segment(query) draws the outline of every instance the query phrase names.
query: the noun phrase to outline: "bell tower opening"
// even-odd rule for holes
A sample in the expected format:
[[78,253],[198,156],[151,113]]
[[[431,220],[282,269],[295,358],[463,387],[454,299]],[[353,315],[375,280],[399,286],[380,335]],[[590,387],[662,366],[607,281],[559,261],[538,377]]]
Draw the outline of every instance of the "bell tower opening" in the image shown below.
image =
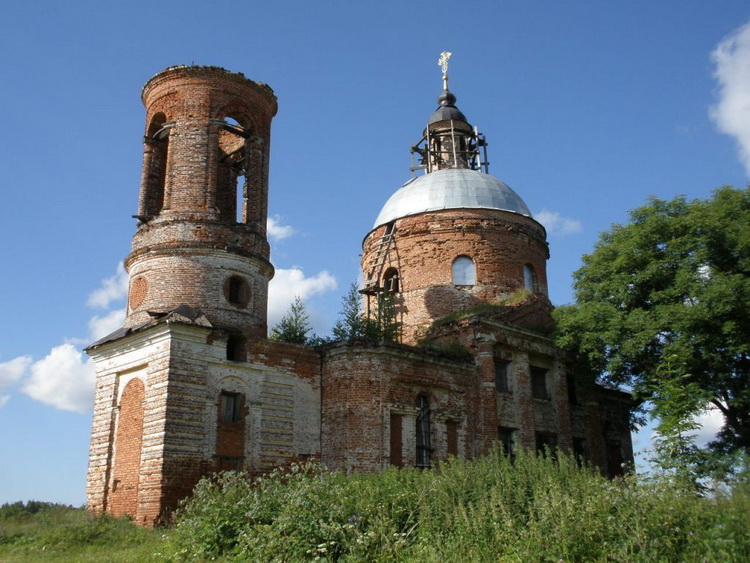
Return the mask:
[[247,222],[246,140],[249,136],[250,128],[243,123],[249,122],[241,116],[234,117],[230,115],[223,120],[215,120],[218,127],[218,154],[217,189],[216,201],[219,214],[224,220],[243,224]]
[[438,108],[430,117],[422,139],[411,148],[413,162],[415,154],[419,155],[419,165],[412,165],[412,171],[423,169],[428,173],[446,169],[459,169],[482,170],[488,174],[488,167],[485,138],[476,128],[471,126],[465,116],[456,106],[456,96],[448,89],[448,60],[451,56],[451,52],[443,52],[438,62],[443,72],[443,90],[438,99]]
[[236,186],[236,223],[246,223],[246,199],[245,195],[246,179],[244,174],[237,175]]
[[164,113],[158,112],[152,118],[144,138],[144,153],[143,170],[139,208],[137,217],[140,221],[144,222],[158,215],[164,206],[170,143],[170,131],[174,125],[173,121],[168,123]]
[[[150,79],[141,93],[147,112],[143,175],[139,204],[139,224],[133,239],[132,251],[124,263],[131,279],[143,279],[138,304],[129,308],[124,326],[133,327],[149,321],[153,314],[163,315],[184,305],[197,310],[213,325],[242,334],[250,342],[265,338],[267,331],[267,301],[268,283],[273,274],[265,225],[267,209],[270,127],[277,108],[275,95],[269,87],[218,67],[169,67]],[[227,299],[217,299],[223,292]]]

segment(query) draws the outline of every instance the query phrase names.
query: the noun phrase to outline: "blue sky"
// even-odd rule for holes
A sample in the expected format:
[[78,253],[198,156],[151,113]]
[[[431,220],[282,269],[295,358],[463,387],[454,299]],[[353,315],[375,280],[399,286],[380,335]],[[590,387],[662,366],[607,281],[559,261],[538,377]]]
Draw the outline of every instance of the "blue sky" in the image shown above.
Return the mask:
[[[31,499],[83,504],[93,390],[92,367],[80,349],[121,322],[126,278],[120,268],[134,232],[144,124],[140,88],[152,75],[173,64],[218,65],[271,85],[280,101],[273,127],[269,209],[273,221],[272,258],[278,272],[271,289],[270,326],[279,319],[296,293],[305,299],[318,332],[325,335],[337,318],[342,294],[359,275],[360,244],[385,201],[410,175],[409,145],[419,138],[441,88],[438,54],[451,50],[450,83],[462,112],[488,136],[492,174],[515,189],[548,229],[551,254],[548,269],[550,296],[555,305],[571,301],[570,277],[601,232],[652,196],[703,198],[722,185],[746,186],[750,169],[750,13],[747,1],[471,1],[192,2],[108,2],[6,2],[0,22],[0,178],[4,203],[0,208],[0,313],[0,502]],[[647,431],[636,437],[639,448],[647,442]]]

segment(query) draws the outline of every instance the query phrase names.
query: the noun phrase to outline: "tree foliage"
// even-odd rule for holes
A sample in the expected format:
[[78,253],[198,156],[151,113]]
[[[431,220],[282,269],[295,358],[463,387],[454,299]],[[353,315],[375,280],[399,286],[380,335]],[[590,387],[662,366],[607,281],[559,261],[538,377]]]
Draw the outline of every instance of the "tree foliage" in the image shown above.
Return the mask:
[[390,341],[394,342],[400,340],[400,324],[396,321],[397,315],[397,307],[394,293],[386,291],[378,294],[377,297],[375,322],[377,330],[377,335],[380,340]]
[[378,341],[382,340],[395,341],[399,338],[399,326],[396,320],[396,311],[392,293],[384,292],[379,293],[373,311],[364,311],[362,296],[359,292],[357,283],[353,282],[342,300],[342,310],[340,314],[340,318],[335,324],[332,330],[333,341],[348,341],[367,340]]
[[311,338],[309,335],[311,328],[308,321],[309,319],[305,305],[298,294],[291,304],[289,311],[271,331],[269,338],[273,340],[299,344],[308,344]]
[[661,474],[691,487],[702,489],[701,479],[713,472],[709,462],[713,458],[697,447],[694,440],[695,434],[699,427],[696,417],[702,413],[709,399],[707,395],[689,375],[683,375],[675,372],[672,366],[672,358],[663,358],[661,365],[657,369],[657,377],[650,385],[650,401],[653,406],[651,416],[658,421],[655,433],[653,455],[649,460],[655,468],[659,469]]
[[[577,353],[580,368],[586,375],[614,383],[631,385],[639,398],[666,401],[677,395],[673,385],[665,395],[664,378],[673,379],[686,389],[701,390],[690,394],[679,393],[682,413],[696,412],[710,404],[722,411],[725,423],[713,446],[724,451],[750,450],[750,220],[750,189],[739,190],[724,186],[715,191],[711,199],[688,201],[682,196],[669,201],[652,198],[648,204],[631,212],[629,225],[613,225],[611,230],[602,234],[593,252],[583,257],[583,266],[574,274],[575,304],[561,307],[555,311],[558,345]],[[670,363],[669,371],[661,368],[667,357]]]
[[337,341],[350,341],[364,338],[365,332],[365,326],[362,305],[362,300],[356,283],[352,283],[347,293],[342,299],[342,309],[340,313],[340,317],[335,324],[332,330],[333,339]]

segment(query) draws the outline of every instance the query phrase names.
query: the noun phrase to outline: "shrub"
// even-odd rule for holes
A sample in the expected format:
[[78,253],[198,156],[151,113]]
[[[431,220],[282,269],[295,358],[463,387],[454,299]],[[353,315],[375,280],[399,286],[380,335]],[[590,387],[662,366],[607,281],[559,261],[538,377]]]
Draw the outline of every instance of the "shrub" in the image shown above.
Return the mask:
[[252,482],[242,473],[225,473],[201,480],[196,487],[193,497],[186,501],[175,516],[175,524],[171,539],[173,558],[209,559],[223,556],[253,560],[289,560],[349,558],[371,560],[373,552],[394,557],[406,545],[417,524],[416,511],[420,494],[417,481],[421,479],[420,472],[390,470],[377,475],[357,475],[349,477],[326,471],[317,463],[292,464],[288,470],[277,470]]
[[435,470],[393,469],[369,475],[332,473],[310,462],[251,481],[246,476],[233,472],[200,481],[194,496],[178,512],[172,539],[172,558],[204,560],[223,557],[233,560],[272,561],[334,560],[359,561],[486,561],[750,561],[750,491],[746,479],[739,479],[733,488],[704,498],[671,479],[627,477],[616,481],[607,480],[591,467],[582,467],[570,456],[545,457],[521,451],[512,460],[499,453],[473,461],[453,459],[441,463]]
[[26,502],[19,501],[12,503],[6,503],[0,506],[0,519],[5,519],[12,518],[24,515],[33,515],[42,511],[59,510],[73,510],[73,507],[69,505],[31,500]]
[[464,345],[459,342],[436,343],[428,340],[419,341],[418,347],[428,350],[449,359],[460,361],[469,362],[473,360],[473,355]]
[[257,491],[253,491],[249,481],[244,473],[236,472],[223,472],[208,478],[201,479],[194,489],[192,497],[182,503],[174,515],[175,524],[172,537],[173,545],[179,546],[178,554],[201,559],[212,559],[219,555],[232,552],[239,542],[239,537],[246,525],[248,516],[256,505],[253,498]]

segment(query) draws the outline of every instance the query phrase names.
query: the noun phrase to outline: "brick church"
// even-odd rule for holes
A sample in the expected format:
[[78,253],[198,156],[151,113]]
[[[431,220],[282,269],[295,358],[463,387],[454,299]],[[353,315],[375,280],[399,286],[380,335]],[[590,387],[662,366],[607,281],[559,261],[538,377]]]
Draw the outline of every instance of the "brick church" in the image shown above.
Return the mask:
[[173,66],[151,78],[141,92],[146,111],[143,165],[137,215],[138,224],[125,265],[130,278],[125,326],[86,348],[96,363],[96,393],[87,486],[88,507],[95,512],[131,516],[137,523],[149,526],[163,522],[201,477],[217,470],[242,469],[256,475],[300,459],[319,458],[328,468],[345,471],[376,471],[389,466],[432,468],[450,456],[473,458],[497,448],[557,448],[581,455],[612,477],[633,457],[628,421],[632,398],[626,393],[575,380],[570,358],[554,346],[546,273],[548,250],[545,231],[518,194],[487,172],[485,141],[458,108],[443,65],[443,89],[420,142],[413,147],[419,172],[388,199],[363,241],[363,301],[371,312],[389,296],[400,332],[399,342],[342,342],[314,348],[267,339],[267,287],[274,274],[266,231],[271,122],[278,105],[271,87],[217,67]]

